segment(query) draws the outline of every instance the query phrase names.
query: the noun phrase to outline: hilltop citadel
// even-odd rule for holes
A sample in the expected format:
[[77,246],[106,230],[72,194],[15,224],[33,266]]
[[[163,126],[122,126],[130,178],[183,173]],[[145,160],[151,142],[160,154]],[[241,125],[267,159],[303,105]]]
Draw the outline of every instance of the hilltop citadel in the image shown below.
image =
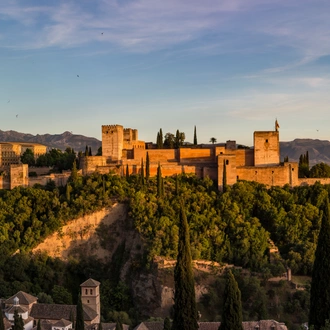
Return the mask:
[[226,181],[229,186],[240,180],[255,181],[270,186],[283,186],[287,184],[291,187],[309,184],[319,181],[323,183],[330,183],[328,179],[305,179],[298,178],[298,162],[281,162],[278,125],[276,121],[274,131],[254,131],[254,148],[239,149],[235,141],[228,141],[223,145],[199,145],[174,149],[154,149],[152,144],[138,140],[138,133],[136,129],[125,128],[120,125],[102,125],[102,156],[88,156],[81,159],[80,167],[84,175],[97,171],[107,174],[111,169],[121,175],[140,173],[142,161],[146,163],[147,153],[150,161],[150,175],[154,177],[160,164],[163,176],[169,176],[184,173],[191,173],[201,178],[208,177],[218,182],[219,191],[223,189],[223,176],[226,171]]
[[[226,184],[231,185],[240,180],[255,181],[270,186],[282,186],[287,185],[291,187],[312,184],[318,181],[322,183],[330,183],[330,179],[318,178],[298,178],[298,162],[280,162],[279,128],[276,121],[274,131],[254,131],[254,148],[240,148],[235,141],[228,141],[224,144],[184,146],[176,149],[156,149],[154,144],[138,140],[138,129],[125,128],[121,125],[102,125],[102,156],[85,156],[81,158],[79,165],[84,175],[98,171],[105,174],[111,171],[120,175],[141,174],[141,165],[146,163],[147,154],[150,162],[150,176],[155,176],[160,164],[163,176],[170,176],[183,173],[191,173],[200,178],[208,177],[217,182],[219,191],[223,189],[223,177],[226,172]],[[0,143],[0,185],[0,189],[12,189],[16,186],[31,186],[36,183],[44,184],[50,179],[54,180],[57,185],[65,185],[70,173],[32,178],[28,176],[29,170],[27,165],[20,163],[20,157],[27,148],[31,149],[36,157],[47,152],[47,147],[36,143],[7,143]],[[44,174],[41,169],[36,169],[40,174]]]

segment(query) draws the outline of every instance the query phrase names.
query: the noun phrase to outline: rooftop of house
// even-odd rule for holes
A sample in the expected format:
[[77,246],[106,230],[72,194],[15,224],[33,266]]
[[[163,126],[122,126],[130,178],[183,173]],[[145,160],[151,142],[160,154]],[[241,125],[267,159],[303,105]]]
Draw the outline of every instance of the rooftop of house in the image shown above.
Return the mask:
[[6,305],[14,305],[15,301],[14,300],[16,296],[19,300],[19,304],[22,305],[29,305],[37,301],[38,298],[31,295],[22,291],[19,291],[19,292],[4,301]]
[[[51,304],[38,304],[33,304],[30,314],[33,318],[40,319],[59,320],[64,319],[69,320],[76,315],[76,305]],[[97,316],[97,314],[94,310],[87,306],[83,304],[84,318],[85,321],[90,321],[94,320]]]
[[90,278],[81,284],[79,285],[82,287],[96,287],[100,285],[100,282],[97,281],[91,278]]
[[[261,320],[259,321],[250,321],[242,323],[244,330],[287,330],[286,324],[271,320]],[[135,330],[163,330],[163,322],[143,322],[133,329]],[[199,330],[218,330],[221,323],[219,322],[199,322]]]

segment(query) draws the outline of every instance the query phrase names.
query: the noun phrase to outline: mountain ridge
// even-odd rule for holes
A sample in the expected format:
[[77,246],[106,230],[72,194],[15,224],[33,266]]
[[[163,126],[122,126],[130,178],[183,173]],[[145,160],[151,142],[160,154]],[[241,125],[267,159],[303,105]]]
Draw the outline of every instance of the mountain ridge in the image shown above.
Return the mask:
[[[89,137],[79,134],[74,134],[68,131],[66,131],[60,134],[48,134],[50,133],[33,135],[29,133],[23,133],[12,130],[6,131],[0,130],[0,142],[26,142],[43,144],[51,148],[56,148],[64,150],[68,147],[72,148],[77,152],[85,150],[86,146],[91,147],[93,156],[95,155],[98,149],[102,144],[101,141],[93,137]],[[298,138],[291,141],[286,141],[280,142],[280,160],[283,161],[286,156],[292,161],[298,162],[301,154],[309,153],[310,167],[318,163],[322,162],[330,164],[330,141],[324,140],[305,138]]]

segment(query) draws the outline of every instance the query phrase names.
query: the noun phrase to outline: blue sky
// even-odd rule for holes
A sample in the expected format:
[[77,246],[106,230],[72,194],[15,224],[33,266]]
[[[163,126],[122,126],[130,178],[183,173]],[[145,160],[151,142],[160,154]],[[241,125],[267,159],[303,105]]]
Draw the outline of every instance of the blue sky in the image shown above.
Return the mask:
[[252,146],[253,130],[273,130],[276,117],[280,123],[280,141],[289,141],[299,137],[330,140],[330,0],[324,0],[165,0],[125,0],[121,1],[103,0],[0,0],[0,129],[36,134],[54,134],[66,131],[101,138],[101,124],[117,124],[138,129],[140,139],[155,142],[158,130],[175,133],[177,129],[186,133],[186,141],[192,141],[195,124],[199,143],[208,143],[211,137],[217,138],[218,142],[232,140]]

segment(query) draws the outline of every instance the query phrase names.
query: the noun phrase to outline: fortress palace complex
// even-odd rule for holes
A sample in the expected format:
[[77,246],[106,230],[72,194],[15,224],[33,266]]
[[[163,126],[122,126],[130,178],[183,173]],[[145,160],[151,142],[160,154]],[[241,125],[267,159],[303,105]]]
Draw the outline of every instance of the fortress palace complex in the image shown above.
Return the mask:
[[183,173],[192,173],[201,178],[208,177],[217,181],[219,190],[223,189],[223,176],[226,171],[226,184],[231,185],[240,180],[256,181],[271,186],[283,186],[289,183],[290,187],[306,184],[312,184],[304,179],[298,179],[298,162],[280,162],[280,154],[278,125],[276,121],[275,131],[254,131],[254,148],[238,148],[235,141],[228,141],[223,145],[206,145],[186,146],[176,149],[154,149],[153,145],[138,140],[138,133],[136,129],[125,128],[120,125],[108,125],[102,126],[102,156],[88,156],[82,158],[80,167],[85,175],[97,171],[107,174],[111,169],[121,175],[132,174],[140,174],[142,161],[146,165],[146,158],[148,153],[150,164],[150,176],[156,176],[158,165],[161,165],[162,176],[170,176]]

